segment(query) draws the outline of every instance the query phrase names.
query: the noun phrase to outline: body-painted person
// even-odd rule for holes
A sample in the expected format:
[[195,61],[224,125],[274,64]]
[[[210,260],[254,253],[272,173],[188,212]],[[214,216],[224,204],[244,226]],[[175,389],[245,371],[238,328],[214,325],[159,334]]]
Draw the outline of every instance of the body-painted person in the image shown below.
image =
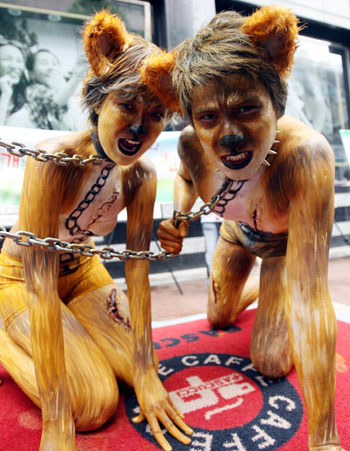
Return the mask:
[[[169,398],[158,377],[156,357],[152,346],[149,271],[149,261],[127,260],[125,266],[129,302],[95,254],[92,258],[65,252],[51,252],[36,246],[23,248],[6,239],[0,258],[0,313],[7,331],[0,330],[0,361],[23,390],[42,411],[42,427],[41,450],[74,450],[75,430],[85,431],[98,428],[115,412],[118,402],[117,377],[134,387],[142,412],[134,421],[140,421],[146,417],[157,440],[164,449],[172,449],[160,430],[159,421],[180,441],[188,444],[191,440],[181,432],[192,433]],[[50,153],[61,152],[88,157],[97,153],[105,158],[101,165],[63,166],[28,159],[21,198],[19,219],[11,231],[27,230],[42,238],[52,236],[74,243],[92,243],[91,235],[105,235],[115,228],[118,213],[126,206],[128,216],[127,231],[127,248],[138,251],[149,249],[151,237],[156,186],[156,174],[153,165],[142,156],[157,138],[170,114],[169,105],[162,104],[140,80],[140,69],[148,56],[161,53],[159,49],[138,36],[127,33],[119,18],[103,11],[96,15],[84,29],[85,48],[91,68],[84,85],[83,96],[90,115],[91,129],[44,141],[37,146]]]
[[[247,18],[231,11],[220,13],[193,38],[177,47],[173,78],[184,111],[191,123],[181,134],[178,151],[182,162],[175,181],[174,208],[182,213],[189,212],[198,195],[207,203],[227,179],[234,181],[229,191],[213,211],[224,217],[220,238],[214,255],[210,277],[208,320],[213,327],[222,328],[233,323],[237,317],[257,296],[257,291],[251,290],[246,283],[256,256],[262,257],[259,299],[249,354],[256,369],[269,378],[283,377],[295,365],[301,386],[307,412],[310,450],[340,450],[334,412],[336,321],[328,289],[328,254],[333,222],[334,174],[334,156],[330,145],[322,135],[292,117],[283,116],[287,94],[286,79],[291,69],[298,31],[298,19],[287,9],[279,7],[263,7]],[[188,226],[185,220],[176,229],[173,219],[161,223],[158,235],[164,248],[171,252],[179,252]]]

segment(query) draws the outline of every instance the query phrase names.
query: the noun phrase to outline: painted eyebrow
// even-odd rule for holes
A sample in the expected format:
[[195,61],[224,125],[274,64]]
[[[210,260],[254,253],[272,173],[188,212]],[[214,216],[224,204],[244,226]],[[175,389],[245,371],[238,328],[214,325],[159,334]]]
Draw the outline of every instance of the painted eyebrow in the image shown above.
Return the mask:
[[200,107],[193,109],[193,113],[196,114],[201,114],[210,112],[218,109],[218,102],[215,103],[215,105],[214,102],[211,105],[210,103],[204,107]]
[[247,103],[251,102],[253,103],[260,102],[259,96],[247,94],[248,95],[237,95],[227,96],[227,100],[226,103],[229,104],[234,103],[232,104],[238,105]]
[[148,98],[141,95],[122,96],[118,95],[118,91],[114,91],[117,95],[119,101],[128,103],[128,102],[132,103],[136,103],[140,102],[142,98],[145,100],[145,105],[148,107],[157,108],[164,108],[164,107],[161,102],[160,102],[156,100],[146,100]]
[[213,110],[220,108],[220,103],[228,104],[229,105],[232,103],[237,106],[251,102],[254,103],[260,102],[259,96],[247,94],[248,95],[238,95],[233,93],[230,95],[226,96],[222,99],[218,100],[214,100],[210,102],[204,107],[199,106],[199,107],[193,109],[193,113],[197,115],[200,114],[207,113]]
[[165,108],[164,105],[163,105],[160,103],[153,103],[151,102],[147,105],[150,107],[158,109],[162,109]]

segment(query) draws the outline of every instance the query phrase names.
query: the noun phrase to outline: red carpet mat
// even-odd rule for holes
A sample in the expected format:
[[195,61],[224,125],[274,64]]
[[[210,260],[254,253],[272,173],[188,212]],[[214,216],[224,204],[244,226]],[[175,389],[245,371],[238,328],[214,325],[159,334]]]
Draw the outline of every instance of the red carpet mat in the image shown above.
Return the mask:
[[[240,451],[281,449],[286,451],[307,450],[307,425],[301,393],[295,370],[286,378],[276,381],[268,380],[255,371],[248,357],[250,337],[254,316],[254,309],[241,315],[235,326],[225,331],[216,331],[209,329],[206,319],[155,329],[154,340],[160,361],[159,373],[170,395],[185,415],[185,421],[195,430],[191,446],[184,446],[166,434],[175,451],[214,451],[225,450]],[[14,383],[4,369],[0,367],[0,377],[3,381],[0,391],[0,450],[33,451],[39,449],[41,425],[40,412]],[[102,429],[92,433],[77,433],[76,450],[81,451],[143,450],[154,451],[159,449],[146,422],[134,426],[129,419],[139,412],[136,399],[133,393],[124,392],[121,397],[118,411]],[[336,416],[343,449],[350,450],[350,325],[338,321]]]

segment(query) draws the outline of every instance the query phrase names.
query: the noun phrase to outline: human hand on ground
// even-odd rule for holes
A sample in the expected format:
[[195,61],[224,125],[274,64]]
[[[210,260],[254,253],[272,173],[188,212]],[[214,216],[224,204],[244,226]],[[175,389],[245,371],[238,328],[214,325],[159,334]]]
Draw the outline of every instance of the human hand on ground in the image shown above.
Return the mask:
[[160,421],[169,433],[182,443],[190,445],[191,439],[180,431],[181,428],[187,434],[191,435],[193,431],[183,420],[183,416],[175,406],[171,400],[168,394],[160,380],[154,368],[149,368],[145,374],[135,374],[135,380],[134,385],[137,398],[142,412],[131,420],[137,424],[146,418],[149,424],[155,438],[164,451],[172,451],[172,447],[164,436],[158,421]]

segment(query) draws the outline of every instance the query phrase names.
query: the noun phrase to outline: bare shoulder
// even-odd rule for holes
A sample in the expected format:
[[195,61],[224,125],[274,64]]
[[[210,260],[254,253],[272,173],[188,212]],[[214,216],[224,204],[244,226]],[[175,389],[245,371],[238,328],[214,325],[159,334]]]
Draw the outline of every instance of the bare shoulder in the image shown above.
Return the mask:
[[192,125],[189,124],[182,130],[180,136],[180,140],[189,140],[193,139],[198,140],[196,133]]
[[135,195],[137,192],[142,193],[142,195],[145,202],[149,196],[153,197],[155,195],[157,184],[157,173],[154,165],[147,157],[143,156],[130,166],[121,167],[123,183],[123,190],[125,197],[126,205],[129,205],[135,199]]
[[315,163],[323,161],[332,167],[334,164],[334,153],[332,148],[326,138],[320,133],[297,119],[290,116],[283,116],[278,122],[278,128],[280,132],[277,137],[280,142],[278,150],[282,158],[292,158],[300,163]]
[[144,155],[138,159],[134,164],[125,168],[125,174],[129,177],[136,177],[142,183],[142,179],[151,178],[156,176],[156,170],[155,166],[151,160]]
[[86,149],[87,145],[90,140],[90,134],[88,130],[64,133],[60,132],[59,131],[57,136],[50,137],[40,142],[34,147],[44,150],[49,153],[53,153],[75,148],[83,147]]
[[178,147],[178,153],[181,159],[185,158],[189,150],[195,154],[202,153],[203,151],[202,147],[194,129],[192,125],[187,125],[182,131],[179,138]]
[[178,145],[178,154],[185,168],[186,168],[194,182],[198,183],[205,178],[208,178],[213,171],[213,166],[203,148],[198,138],[194,129],[190,124],[181,132]]
[[289,116],[285,116],[278,121],[278,129],[280,132],[277,137],[280,142],[273,147],[277,152],[276,158],[272,160],[271,171],[265,171],[270,174],[268,182],[269,191],[274,199],[278,198],[282,206],[288,204],[291,199],[297,197],[305,201],[316,192],[320,196],[324,196],[328,197],[333,190],[334,186],[334,153],[330,145],[324,136],[295,118]]

